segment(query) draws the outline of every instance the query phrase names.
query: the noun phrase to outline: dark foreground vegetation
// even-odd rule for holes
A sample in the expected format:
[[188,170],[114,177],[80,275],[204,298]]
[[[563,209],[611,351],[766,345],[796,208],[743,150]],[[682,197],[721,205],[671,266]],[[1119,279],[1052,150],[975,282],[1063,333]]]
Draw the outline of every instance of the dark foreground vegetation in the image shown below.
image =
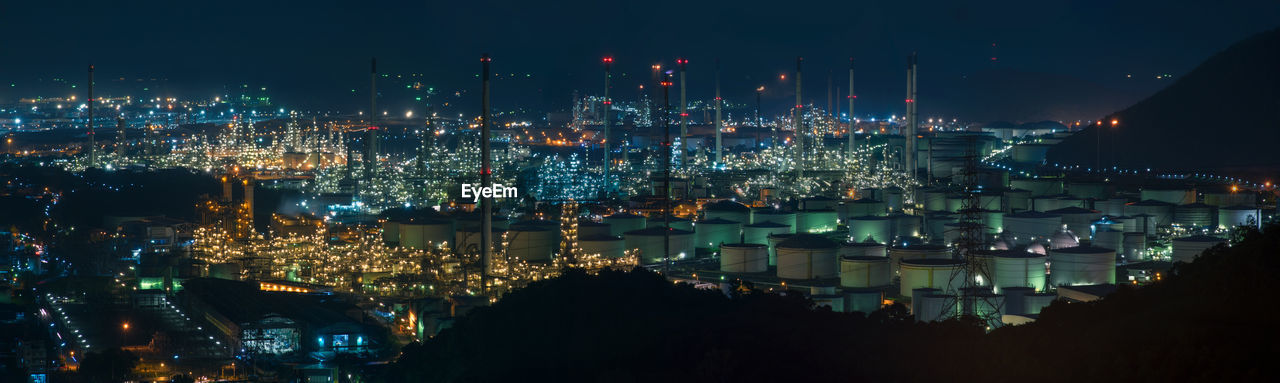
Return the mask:
[[1277,284],[1280,226],[1262,232],[1246,232],[1234,246],[1214,248],[1192,264],[1182,264],[1160,283],[1142,288],[1124,288],[1105,299],[1093,303],[1053,304],[1033,324],[1002,328],[985,335],[976,325],[960,320],[930,324],[914,323],[903,307],[895,306],[869,315],[813,310],[811,302],[796,295],[750,293],[727,297],[719,291],[703,291],[667,282],[649,271],[609,272],[594,277],[575,272],[511,293],[492,307],[478,310],[425,344],[406,347],[403,356],[380,377],[386,381],[587,381],[616,382],[685,381],[718,382],[769,381],[991,381],[1084,382],[1111,381],[1257,381],[1274,379],[1280,346],[1276,325],[1278,310],[1270,295]]

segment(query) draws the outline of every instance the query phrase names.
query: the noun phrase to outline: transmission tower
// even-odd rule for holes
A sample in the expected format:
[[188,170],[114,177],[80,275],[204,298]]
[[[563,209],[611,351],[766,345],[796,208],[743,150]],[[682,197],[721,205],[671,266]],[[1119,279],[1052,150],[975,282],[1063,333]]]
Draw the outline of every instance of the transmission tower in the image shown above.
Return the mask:
[[[981,323],[989,329],[1000,324],[1004,301],[995,294],[989,281],[990,275],[986,261],[977,254],[987,246],[980,202],[980,187],[978,183],[978,167],[979,155],[975,136],[967,134],[966,138],[961,190],[964,197],[962,201],[958,240],[953,244],[953,257],[961,262],[961,266],[954,270],[947,285],[950,290],[945,292],[950,298],[943,306],[943,310],[959,310],[960,317],[972,319]],[[984,276],[984,283],[978,283],[976,276]],[[943,318],[951,316],[953,312],[943,312]]]

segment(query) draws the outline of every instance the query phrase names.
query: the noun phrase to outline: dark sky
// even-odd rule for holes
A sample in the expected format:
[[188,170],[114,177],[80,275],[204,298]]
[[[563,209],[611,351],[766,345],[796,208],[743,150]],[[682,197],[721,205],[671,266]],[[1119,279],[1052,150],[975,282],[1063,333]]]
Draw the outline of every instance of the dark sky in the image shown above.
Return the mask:
[[[756,85],[770,88],[766,102],[779,109],[787,105],[795,83],[779,81],[778,74],[792,71],[795,55],[806,56],[806,99],[826,106],[826,71],[834,70],[836,85],[845,85],[848,56],[858,57],[859,112],[889,114],[902,109],[905,55],[920,52],[922,114],[967,114],[960,106],[986,90],[965,80],[1015,78],[1038,90],[1037,80],[1076,86],[1081,94],[1112,93],[1117,109],[1169,84],[1157,74],[1183,75],[1209,56],[1242,38],[1280,25],[1280,1],[1178,1],[1156,2],[1106,1],[674,1],[333,1],[78,1],[7,1],[0,5],[1,101],[38,95],[61,96],[74,91],[49,82],[53,77],[82,82],[84,65],[96,63],[102,93],[125,92],[103,79],[167,78],[160,91],[183,97],[220,94],[223,86],[244,83],[269,87],[275,100],[290,107],[325,106],[350,111],[365,107],[369,57],[378,56],[380,70],[393,73],[424,72],[427,84],[451,91],[476,88],[479,53],[490,52],[495,72],[530,74],[528,79],[495,81],[495,107],[563,108],[575,88],[595,93],[600,86],[600,56],[616,56],[618,98],[634,97],[651,64],[689,57],[691,95],[710,95],[713,61],[721,59],[726,99],[747,102]],[[386,93],[388,108],[410,108]]]

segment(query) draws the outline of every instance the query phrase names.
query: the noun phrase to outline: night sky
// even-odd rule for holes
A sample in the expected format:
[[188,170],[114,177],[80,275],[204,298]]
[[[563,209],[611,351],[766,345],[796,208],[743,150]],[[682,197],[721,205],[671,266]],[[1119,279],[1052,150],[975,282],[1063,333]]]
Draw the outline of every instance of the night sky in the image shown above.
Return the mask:
[[[523,80],[498,80],[494,86],[496,108],[564,109],[573,89],[596,93],[601,86],[600,56],[616,57],[615,98],[634,98],[641,83],[649,81],[649,65],[689,57],[691,97],[711,95],[713,62],[722,60],[724,93],[729,101],[750,102],[753,88],[765,84],[771,109],[783,109],[794,95],[790,74],[796,54],[806,57],[805,99],[826,106],[827,70],[833,70],[835,85],[845,87],[848,56],[858,57],[859,115],[901,113],[905,56],[915,50],[921,55],[921,114],[986,120],[1005,111],[974,112],[973,100],[990,96],[995,104],[1003,97],[1041,98],[1052,106],[1098,95],[1093,104],[1064,113],[1009,111],[1010,119],[1088,115],[1122,108],[1173,82],[1154,78],[1165,73],[1178,77],[1237,40],[1280,25],[1280,3],[1269,1],[1214,2],[1008,1],[899,1],[895,2],[775,1],[672,2],[526,1],[311,1],[307,2],[245,1],[9,1],[0,6],[1,102],[29,96],[64,96],[77,90],[49,81],[55,77],[82,83],[86,64],[97,64],[100,90],[105,95],[135,90],[106,79],[167,78],[152,90],[180,97],[209,97],[239,83],[267,87],[276,101],[291,108],[322,107],[353,111],[367,105],[368,58],[376,56],[384,73],[425,73],[424,83],[447,91],[476,89],[479,53],[491,52],[496,73],[530,75]],[[384,94],[388,108],[413,108]],[[1016,90],[1000,82],[1019,82]]]

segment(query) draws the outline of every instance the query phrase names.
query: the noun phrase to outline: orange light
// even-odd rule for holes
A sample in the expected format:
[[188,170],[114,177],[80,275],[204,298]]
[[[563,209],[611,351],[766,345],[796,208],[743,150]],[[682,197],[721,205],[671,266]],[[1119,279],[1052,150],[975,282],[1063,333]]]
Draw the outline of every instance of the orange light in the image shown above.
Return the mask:
[[1118,121],[1117,119],[1113,119],[1112,121],[1111,119],[1111,125],[1114,126],[1118,125]]
[[122,324],[122,328],[125,330],[128,330],[130,327],[129,323],[126,322]]

